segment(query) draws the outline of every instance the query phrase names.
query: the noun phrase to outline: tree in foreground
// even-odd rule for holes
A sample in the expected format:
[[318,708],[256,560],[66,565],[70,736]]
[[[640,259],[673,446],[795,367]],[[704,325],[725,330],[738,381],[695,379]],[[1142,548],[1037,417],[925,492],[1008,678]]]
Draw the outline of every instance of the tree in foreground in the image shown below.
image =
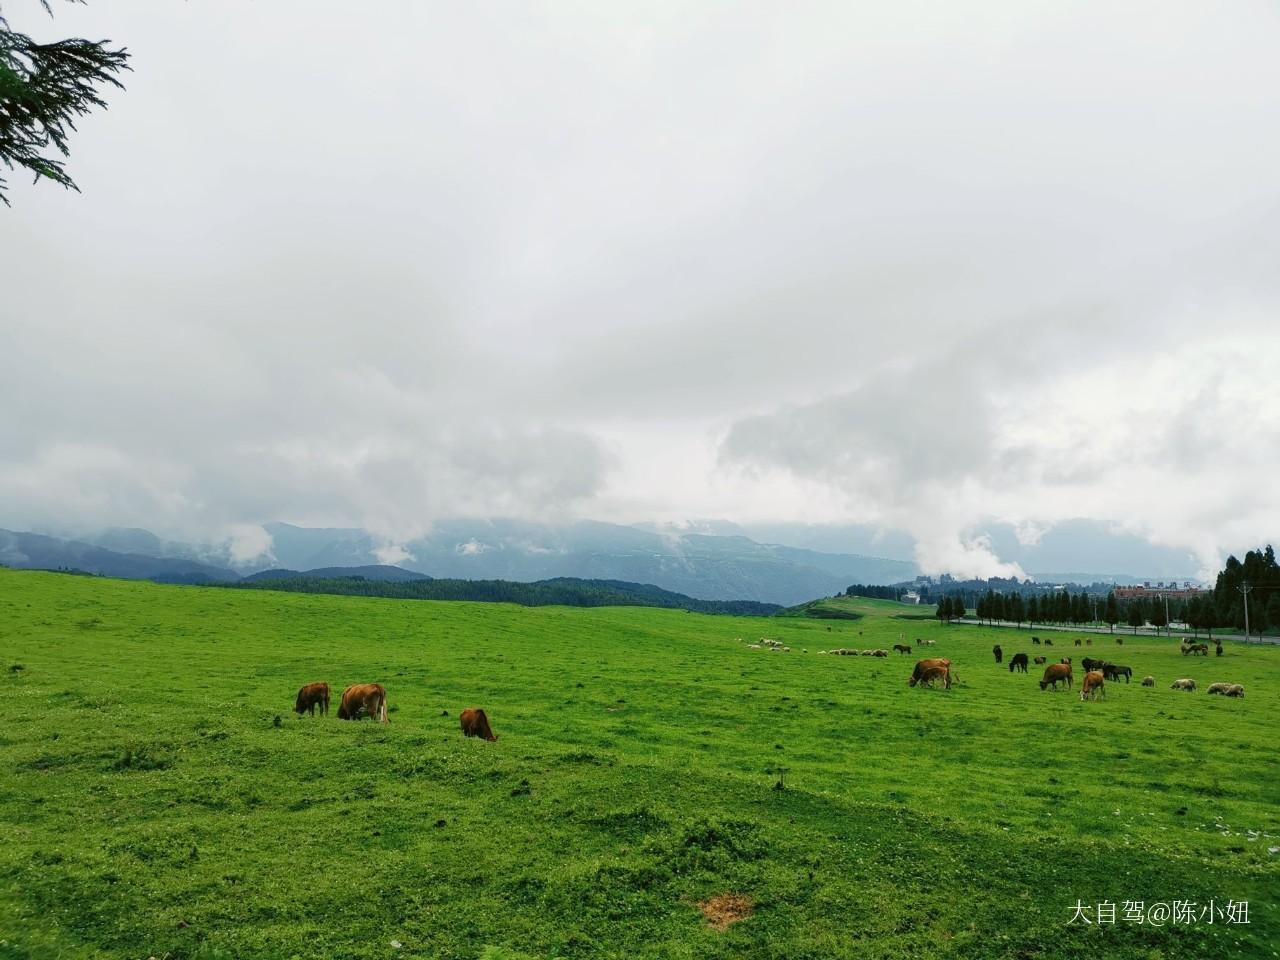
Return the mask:
[[1105,604],[1103,621],[1108,624],[1111,633],[1114,633],[1114,629],[1120,618],[1118,603],[1114,591],[1108,593]]
[[[127,50],[109,48],[110,40],[68,39],[37,44],[30,36],[11,30],[0,8],[0,159],[8,170],[23,169],[32,172],[36,181],[44,177],[71,189],[79,189],[65,169],[62,158],[69,156],[68,139],[76,118],[87,114],[95,107],[107,107],[100,93],[107,85],[123,88],[116,75],[129,68]],[[0,176],[0,198],[7,206],[6,180]],[[40,0],[51,15],[50,0]]]

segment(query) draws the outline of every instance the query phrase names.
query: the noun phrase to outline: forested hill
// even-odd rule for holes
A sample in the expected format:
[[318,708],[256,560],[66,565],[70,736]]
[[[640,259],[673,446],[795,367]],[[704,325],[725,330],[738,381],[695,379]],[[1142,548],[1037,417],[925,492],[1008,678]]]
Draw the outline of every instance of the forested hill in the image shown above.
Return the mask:
[[368,579],[361,576],[322,577],[299,575],[276,578],[259,578],[215,585],[228,588],[362,596],[417,600],[458,600],[513,603],[528,606],[562,605],[584,607],[617,606],[642,606],[689,610],[704,613],[769,616],[782,609],[779,605],[743,600],[720,601],[700,600],[651,585],[612,580],[558,578],[526,583],[500,580],[427,579],[398,582]]

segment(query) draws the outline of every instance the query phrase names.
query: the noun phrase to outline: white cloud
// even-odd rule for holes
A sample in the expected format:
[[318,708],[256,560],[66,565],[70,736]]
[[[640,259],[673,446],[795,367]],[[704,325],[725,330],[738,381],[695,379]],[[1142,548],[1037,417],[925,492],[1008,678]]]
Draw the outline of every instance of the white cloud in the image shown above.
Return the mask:
[[[135,52],[134,71],[71,142],[80,195],[15,180],[1,238],[0,523],[14,528],[141,525],[171,537],[225,538],[270,520],[368,528],[393,551],[447,515],[673,521],[685,517],[868,523],[914,533],[922,562],[960,572],[1007,570],[973,525],[991,517],[1030,536],[1072,516],[1095,517],[1212,561],[1280,531],[1262,479],[1280,466],[1270,379],[1275,368],[1280,141],[1280,18],[1271,4],[1242,0],[1228,17],[1200,2],[985,4],[979,13],[936,1],[699,7],[673,3],[428,8],[406,0],[305,10],[309,42],[295,43],[302,6],[227,0],[215,6],[121,0],[14,21],[40,35],[113,36]],[[379,52],[335,62],[334,48]],[[359,116],[356,135],[333,116]]]

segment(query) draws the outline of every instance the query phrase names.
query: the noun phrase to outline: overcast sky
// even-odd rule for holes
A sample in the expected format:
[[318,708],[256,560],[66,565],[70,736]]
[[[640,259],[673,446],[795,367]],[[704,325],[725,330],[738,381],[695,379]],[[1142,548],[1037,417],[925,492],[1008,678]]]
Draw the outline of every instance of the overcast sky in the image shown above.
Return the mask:
[[261,522],[364,526],[398,544],[445,516],[871,523],[912,534],[926,570],[987,575],[1011,570],[974,531],[983,521],[1013,522],[1028,543],[1062,520],[1086,516],[1190,553],[1204,566],[1280,533],[1280,9],[1273,2],[741,3],[492,3],[95,0],[45,16],[36,0],[4,0],[12,26],[39,36],[104,36],[130,47],[134,71],[107,111],[82,121],[69,164],[82,195],[11,177],[11,210],[0,209],[0,525],[27,530],[135,524],[172,537],[236,537],[252,552]]

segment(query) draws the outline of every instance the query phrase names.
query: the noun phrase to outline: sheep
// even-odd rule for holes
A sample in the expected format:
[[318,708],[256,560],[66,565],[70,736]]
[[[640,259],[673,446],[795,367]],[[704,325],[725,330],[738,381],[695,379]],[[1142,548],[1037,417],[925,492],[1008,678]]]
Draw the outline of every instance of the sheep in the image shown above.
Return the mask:
[[1234,697],[1243,698],[1245,694],[1244,687],[1240,684],[1231,684],[1225,692],[1225,695],[1229,697]]
[[1142,680],[1141,685],[1145,687],[1154,687],[1155,683],[1155,680],[1153,676],[1149,675]]
[[1183,678],[1174,681],[1170,689],[1181,690],[1188,692],[1194,692],[1196,689],[1196,683],[1194,679],[1188,678]]

